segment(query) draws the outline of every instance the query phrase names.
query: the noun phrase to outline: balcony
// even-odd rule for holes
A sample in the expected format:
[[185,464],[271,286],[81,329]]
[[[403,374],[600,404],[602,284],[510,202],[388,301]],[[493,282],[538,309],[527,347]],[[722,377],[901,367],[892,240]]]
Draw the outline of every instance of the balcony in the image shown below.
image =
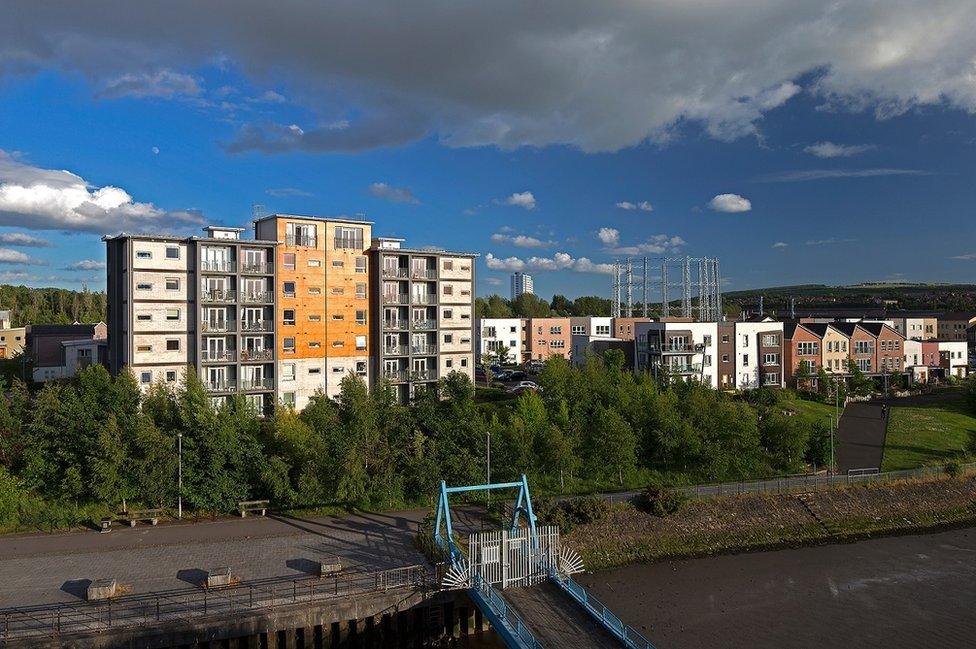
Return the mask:
[[398,345],[388,346],[384,345],[384,355],[389,356],[403,356],[407,355],[407,347],[404,345]]
[[437,351],[437,345],[411,345],[411,353],[414,355],[436,355]]
[[209,392],[231,392],[236,390],[236,380],[232,378],[217,382],[207,381],[203,382],[204,389]]
[[405,330],[407,327],[407,322],[404,320],[384,320],[383,328],[387,330]]
[[437,273],[436,269],[426,268],[415,268],[411,270],[410,275],[412,279],[422,279],[435,280],[437,277]]
[[273,274],[273,264],[266,262],[248,262],[244,261],[241,266],[241,272],[245,274],[260,274],[264,275]]
[[410,380],[415,382],[436,381],[437,379],[437,374],[435,370],[429,369],[427,370],[415,370],[410,373]]
[[384,267],[382,270],[382,277],[387,278],[404,278],[404,279],[408,277],[408,269],[399,267],[395,268],[388,268]]
[[393,382],[403,382],[407,381],[407,370],[401,370],[391,371],[387,370],[383,372],[383,378],[388,381]]
[[201,323],[201,328],[203,333],[231,333],[236,331],[236,322],[233,320],[203,320]]
[[436,320],[412,320],[412,328],[416,330],[432,330],[436,328]]
[[236,361],[236,350],[212,350],[204,349],[201,353],[201,360],[206,363],[231,363]]
[[236,272],[236,266],[235,262],[227,260],[206,260],[201,262],[201,269],[204,272],[219,273],[232,273]]
[[274,300],[274,295],[273,291],[250,291],[241,294],[241,303],[254,304],[272,303]]
[[246,377],[241,380],[241,390],[248,391],[273,389],[274,385],[273,379],[269,377]]
[[348,237],[337,237],[334,238],[334,249],[349,249],[364,250],[364,238]]
[[666,370],[672,374],[686,375],[699,374],[702,372],[702,364],[696,363],[694,364],[670,365],[663,366]]
[[652,353],[673,354],[691,354],[702,353],[706,347],[702,344],[672,344],[666,343],[662,345],[655,343],[651,343],[647,345],[647,351]]
[[414,305],[429,305],[436,304],[436,296],[432,294],[427,294],[425,295],[413,295],[411,298],[411,303]]
[[317,247],[317,237],[305,235],[286,235],[285,242],[287,246],[309,247],[313,248]]
[[235,290],[219,289],[212,290],[203,290],[201,297],[201,302],[216,303],[222,303],[235,302],[237,294]]
[[383,304],[406,304],[408,300],[408,295],[404,294],[392,295],[383,294]]
[[254,320],[250,321],[242,321],[240,327],[241,332],[269,332],[273,331],[273,322],[269,320]]
[[241,362],[269,362],[274,360],[273,350],[269,349],[250,350],[246,349],[241,351]]

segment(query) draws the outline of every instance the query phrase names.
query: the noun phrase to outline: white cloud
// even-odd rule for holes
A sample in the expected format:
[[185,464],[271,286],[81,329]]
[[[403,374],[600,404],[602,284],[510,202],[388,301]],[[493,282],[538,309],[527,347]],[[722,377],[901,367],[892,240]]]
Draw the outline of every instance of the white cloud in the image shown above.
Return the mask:
[[382,182],[371,183],[368,189],[369,194],[375,197],[396,203],[419,204],[420,202],[409,187],[395,187]]
[[619,230],[613,228],[603,227],[598,231],[597,236],[600,241],[606,245],[611,246],[615,246],[619,243],[620,235]]
[[540,248],[555,245],[555,241],[544,241],[537,238],[525,235],[510,235],[499,232],[492,235],[491,240],[497,243],[501,243],[510,244],[517,247],[524,248]]
[[857,238],[826,238],[828,239],[810,240],[806,241],[804,245],[813,246],[831,245],[835,244],[856,242]]
[[907,175],[931,175],[925,170],[889,168],[870,168],[868,169],[825,169],[783,172],[765,175],[756,179],[760,182],[796,182],[840,178],[862,178]]
[[488,268],[493,270],[512,271],[520,271],[525,269],[525,262],[518,257],[498,258],[489,252],[485,258]]
[[121,12],[111,3],[93,5],[72,0],[46,0],[40,12],[36,0],[6,0],[6,15],[18,18],[0,23],[0,75],[50,68],[82,73],[107,90],[150,93],[132,81],[168,70],[199,70],[217,63],[260,85],[279,70],[288,71],[284,93],[292,85],[321,123],[348,118],[346,134],[320,127],[288,140],[274,126],[256,125],[240,133],[240,149],[325,151],[390,146],[431,136],[450,146],[574,146],[586,151],[610,151],[676,136],[683,123],[697,122],[712,136],[725,139],[755,134],[762,117],[800,93],[799,80],[808,80],[802,90],[830,110],[871,111],[881,119],[925,105],[976,112],[973,62],[976,58],[976,14],[971,0],[856,2],[819,1],[754,3],[746,12],[740,3],[683,3],[562,1],[556,11],[539,11],[530,4],[509,0],[486,3],[421,3],[404,14],[401,0],[373,0],[366,9],[361,3],[298,3],[285,12],[272,2],[239,0],[232,11],[217,11],[195,0],[168,1],[164,23],[150,5],[134,3]]
[[877,148],[873,145],[845,145],[824,141],[805,147],[804,151],[820,158],[850,157]]
[[167,211],[145,202],[136,202],[125,190],[113,186],[93,187],[80,177],[68,171],[45,169],[29,165],[0,150],[0,225],[15,226],[37,230],[59,230],[104,233],[146,226],[170,228],[202,223],[203,219],[199,212],[187,210]]
[[638,210],[650,212],[653,211],[653,207],[650,202],[645,200],[645,201],[634,202],[626,201],[617,202],[615,206],[620,209],[627,210]]
[[69,264],[63,270],[76,271],[82,271],[101,270],[106,268],[106,262],[89,259],[79,261]]
[[779,247],[779,249],[788,247],[789,244],[785,242],[779,242],[773,243],[771,247],[775,249]]
[[507,205],[521,207],[528,210],[533,210],[536,206],[536,199],[531,191],[526,191],[522,192],[517,192],[512,194],[506,198],[497,202]]
[[266,190],[266,193],[274,197],[280,198],[295,197],[310,197],[314,195],[312,193],[298,188],[286,187],[281,188],[273,188]]
[[484,279],[485,283],[491,286],[499,286],[503,284],[503,282],[501,279],[494,277],[489,277]]
[[124,97],[144,98],[153,97],[168,99],[180,97],[193,97],[201,94],[202,90],[198,80],[193,76],[168,70],[159,70],[152,72],[126,73],[110,80],[97,92],[97,97],[110,99]]
[[650,237],[640,244],[627,246],[620,246],[604,249],[608,254],[619,255],[660,254],[674,251],[687,244],[680,236],[663,234],[657,234]]
[[155,155],[158,155],[160,152],[160,150],[158,146],[154,146],[151,148],[151,152]]
[[4,248],[0,248],[0,264],[21,265],[47,265],[46,261],[33,258],[20,251]]
[[595,263],[586,257],[575,258],[567,252],[557,252],[551,257],[534,256],[524,260],[517,257],[511,257],[503,259],[495,257],[489,252],[486,256],[486,263],[491,270],[516,271],[528,270],[541,272],[548,271],[562,271],[567,270],[576,272],[608,274],[612,272],[612,265],[604,263]]
[[955,260],[971,261],[976,260],[976,253],[969,253],[954,256],[950,257]]
[[752,207],[751,201],[737,194],[731,193],[717,195],[711,199],[707,205],[709,208],[715,211],[730,213],[738,213],[750,211]]
[[267,90],[259,96],[252,99],[251,101],[262,103],[277,104],[284,103],[288,100],[283,95],[273,90]]
[[19,232],[9,232],[0,234],[0,243],[17,246],[28,247],[54,247],[50,241],[28,234]]

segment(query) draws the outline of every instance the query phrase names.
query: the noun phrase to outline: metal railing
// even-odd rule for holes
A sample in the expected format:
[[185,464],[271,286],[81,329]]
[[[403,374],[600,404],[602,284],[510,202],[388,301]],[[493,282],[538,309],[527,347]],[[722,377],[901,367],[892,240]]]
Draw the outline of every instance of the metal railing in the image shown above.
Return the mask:
[[232,302],[236,300],[236,291],[224,289],[225,290],[204,290],[201,295],[201,300],[204,302]]
[[242,294],[241,301],[245,303],[268,303],[273,302],[273,291],[250,291]]
[[411,325],[413,329],[424,330],[428,330],[436,328],[436,320],[413,320]]
[[427,294],[425,295],[413,295],[411,298],[411,303],[415,305],[428,305],[436,303],[436,296],[432,294]]
[[407,324],[406,320],[384,320],[384,329],[398,330],[407,329]]
[[378,571],[344,571],[329,577],[278,578],[253,581],[217,589],[190,588],[136,595],[128,595],[100,602],[81,602],[0,609],[0,641],[34,637],[54,637],[64,634],[101,632],[110,629],[136,628],[163,622],[179,622],[203,616],[240,614],[302,603],[311,604],[403,588],[430,589],[437,587],[437,579],[433,568],[421,565],[411,565]]
[[236,358],[236,350],[212,350],[204,349],[201,353],[201,360],[204,362],[233,362]]
[[392,268],[388,268],[384,267],[382,270],[382,276],[389,278],[407,278],[409,273],[408,269],[404,267]]
[[297,235],[286,235],[285,241],[287,246],[317,247],[317,239],[315,236]]
[[245,349],[241,351],[241,362],[271,361],[274,359],[273,350],[270,349],[250,350]]
[[410,373],[410,381],[430,381],[437,380],[437,375],[435,370],[415,370]]
[[437,279],[437,270],[430,268],[413,268],[410,272],[411,278],[416,279]]
[[246,262],[246,261],[241,264],[241,272],[245,274],[273,274],[273,265],[269,262]]
[[267,332],[273,330],[273,322],[269,320],[256,320],[248,321],[246,320],[241,322],[240,329],[243,332]]
[[499,592],[482,579],[478,579],[478,585],[469,592],[476,597],[480,596],[482,602],[504,627],[504,631],[515,636],[518,642],[528,649],[542,649],[543,645],[536,640],[527,626],[513,608],[509,606]]
[[214,392],[223,392],[234,391],[236,388],[236,383],[235,379],[227,379],[220,382],[214,382],[206,381],[203,383],[205,391]]
[[405,294],[391,295],[383,294],[383,304],[400,304],[408,302],[408,296]]
[[269,377],[257,377],[253,378],[243,378],[240,383],[241,390],[257,390],[270,389],[274,387],[273,379]]
[[635,649],[655,649],[651,643],[632,627],[626,624],[621,620],[604,604],[590,593],[581,585],[569,576],[554,574],[553,580],[574,599],[579,603],[608,630],[628,647]]
[[433,355],[437,353],[437,345],[411,345],[411,353],[418,355]]
[[387,380],[393,382],[403,382],[407,380],[407,370],[398,370],[396,371],[383,371],[383,377]]
[[[665,344],[661,345],[652,343],[644,343],[644,349],[649,352],[662,353],[691,354],[700,353],[704,351],[705,347],[703,344]],[[641,350],[641,344],[637,347]]]
[[201,325],[202,331],[206,333],[223,333],[236,331],[236,322],[233,320],[202,320]]
[[211,261],[201,261],[201,270],[205,272],[233,273],[236,269],[235,263],[232,261],[223,260]]
[[353,249],[364,250],[364,239],[356,237],[337,237],[334,238],[334,249]]
[[407,355],[407,347],[404,345],[393,345],[391,346],[385,345],[383,349],[385,355]]

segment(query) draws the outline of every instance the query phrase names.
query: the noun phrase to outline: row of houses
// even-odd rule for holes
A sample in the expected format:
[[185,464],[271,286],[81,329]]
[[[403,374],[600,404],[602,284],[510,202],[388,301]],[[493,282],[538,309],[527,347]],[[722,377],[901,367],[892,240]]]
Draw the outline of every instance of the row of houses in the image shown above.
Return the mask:
[[72,377],[81,369],[95,363],[107,365],[107,328],[105,323],[41,324],[27,325],[23,327],[11,327],[10,311],[2,310],[0,314],[0,359],[18,358],[32,365],[32,381],[41,382]]
[[740,321],[696,322],[681,319],[617,318],[589,317],[577,318],[481,319],[478,324],[478,353],[498,360],[500,351],[509,362],[543,361],[557,354],[577,364],[582,363],[588,350],[598,353],[613,348],[623,351],[629,367],[674,378],[693,378],[717,389],[753,389],[759,387],[796,387],[799,379],[815,382],[820,369],[832,376],[849,375],[851,362],[865,375],[905,374],[914,382],[926,382],[934,378],[965,377],[968,370],[967,340],[910,340],[890,323],[882,321],[781,322],[765,316]]

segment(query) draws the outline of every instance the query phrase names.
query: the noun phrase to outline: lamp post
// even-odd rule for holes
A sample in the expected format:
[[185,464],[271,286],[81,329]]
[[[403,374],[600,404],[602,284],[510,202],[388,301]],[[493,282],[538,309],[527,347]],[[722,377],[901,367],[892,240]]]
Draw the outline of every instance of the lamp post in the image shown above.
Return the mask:
[[182,433],[178,433],[178,520],[182,520]]
[[827,414],[828,422],[830,433],[830,463],[829,474],[833,475],[834,471],[834,421],[833,417],[829,414]]
[[[490,430],[486,432],[487,440],[486,463],[486,480],[487,484],[491,484],[491,475],[490,471],[491,467],[490,461],[491,457],[491,448],[490,444],[491,438],[491,433]],[[490,510],[490,499],[491,489],[486,490],[487,496],[487,506]]]

